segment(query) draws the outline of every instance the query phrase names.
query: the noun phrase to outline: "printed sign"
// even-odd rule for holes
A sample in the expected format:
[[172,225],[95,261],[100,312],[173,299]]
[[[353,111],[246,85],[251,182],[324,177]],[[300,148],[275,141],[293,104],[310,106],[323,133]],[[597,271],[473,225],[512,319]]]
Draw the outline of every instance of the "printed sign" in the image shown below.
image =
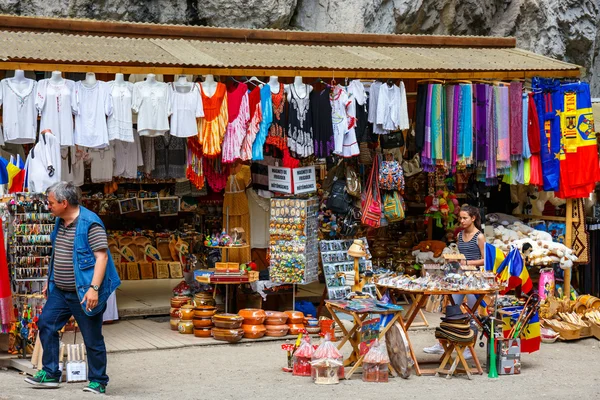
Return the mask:
[[297,168],[293,169],[293,179],[294,193],[299,194],[315,192],[317,191],[316,182],[316,175],[314,166],[308,166],[310,167]]
[[289,194],[293,193],[292,180],[292,174],[290,168],[268,166],[269,191],[271,191]]

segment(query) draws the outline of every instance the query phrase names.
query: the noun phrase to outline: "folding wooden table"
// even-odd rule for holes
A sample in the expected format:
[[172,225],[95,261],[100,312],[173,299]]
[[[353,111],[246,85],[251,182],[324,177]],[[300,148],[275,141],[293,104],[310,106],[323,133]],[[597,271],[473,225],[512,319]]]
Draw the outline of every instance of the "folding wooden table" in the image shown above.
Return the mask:
[[[329,301],[325,301],[325,305],[335,321],[345,335],[337,346],[340,351],[345,343],[349,342],[353,349],[351,354],[344,362],[344,366],[348,366],[354,363],[351,369],[345,376],[346,379],[349,379],[362,363],[365,355],[360,355],[360,337],[359,332],[369,315],[393,315],[384,328],[380,331],[379,336],[380,340],[385,338],[385,333],[393,326],[395,322],[398,322],[404,331],[410,346],[410,342],[402,317],[402,309],[398,310],[380,310],[382,309],[356,311],[350,310],[338,304]],[[353,318],[353,327],[348,331],[336,313],[341,313],[349,315]],[[399,375],[390,364],[390,372]]]

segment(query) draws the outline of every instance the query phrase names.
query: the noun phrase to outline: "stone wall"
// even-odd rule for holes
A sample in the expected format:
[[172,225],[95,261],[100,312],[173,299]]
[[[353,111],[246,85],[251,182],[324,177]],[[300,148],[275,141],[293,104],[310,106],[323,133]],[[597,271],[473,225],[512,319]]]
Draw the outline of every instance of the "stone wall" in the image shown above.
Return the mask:
[[233,27],[293,29],[318,31],[471,35],[516,36],[519,47],[558,59],[585,66],[595,96],[600,96],[600,31],[600,0],[202,0],[30,0],[0,0],[0,13],[47,16],[76,17],[124,21],[171,23]]

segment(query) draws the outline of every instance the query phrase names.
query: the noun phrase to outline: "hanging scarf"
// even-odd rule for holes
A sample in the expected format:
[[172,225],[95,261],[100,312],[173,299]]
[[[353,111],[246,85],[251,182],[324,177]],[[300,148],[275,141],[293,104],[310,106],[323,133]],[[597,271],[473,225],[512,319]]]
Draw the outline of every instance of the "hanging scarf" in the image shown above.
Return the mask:
[[432,148],[431,125],[432,97],[433,85],[428,83],[427,88],[427,103],[426,107],[425,128],[425,141],[424,146],[422,152],[421,162],[423,170],[427,172],[433,172],[434,170],[432,163],[432,154],[431,156]]
[[561,135],[560,126],[560,117],[557,116],[555,102],[558,107],[562,102],[558,80],[551,79],[533,78],[532,83],[535,92],[534,97],[538,113],[540,125],[541,165],[542,165],[543,187],[545,191],[559,191],[560,167],[558,156],[560,152],[560,139]]
[[471,84],[461,84],[460,87],[459,104],[459,117],[458,138],[460,151],[458,155],[460,157],[461,163],[467,166],[473,164],[473,88]]
[[487,186],[492,186],[497,185],[497,159],[498,135],[497,137],[498,131],[497,127],[498,125],[496,108],[500,105],[495,101],[496,99],[495,92],[493,87],[487,85],[486,90],[486,97],[489,101],[486,102],[486,113],[487,129],[486,133],[487,151],[485,181]]
[[443,126],[442,107],[443,105],[442,84],[434,84],[432,91],[431,123],[431,133],[432,149],[431,156],[433,167],[443,162],[443,138],[444,130]]
[[484,84],[476,84],[476,97],[475,101],[476,107],[475,124],[476,142],[475,155],[478,165],[483,166],[487,158],[487,132],[488,126],[487,121],[488,111],[488,86]]
[[189,137],[188,140],[188,154],[187,163],[186,176],[191,183],[198,189],[202,189],[204,185],[204,180],[202,156],[202,149],[198,140],[197,137]]
[[495,115],[495,126],[497,130],[498,158],[497,162],[498,176],[509,172],[510,166],[510,161],[511,157],[510,150],[510,128],[509,105],[509,87],[494,87]]
[[226,186],[227,182],[227,178],[229,175],[229,167],[221,163],[221,158],[211,159],[204,157],[202,158],[203,164],[203,168],[204,176],[206,181],[210,187],[214,192],[219,192],[223,190]]
[[0,333],[8,333],[11,324],[14,320],[12,294],[11,289],[9,272],[5,250],[3,229],[0,229]]
[[446,168],[452,168],[452,156],[453,150],[452,145],[453,141],[454,121],[454,109],[455,105],[454,98],[454,89],[455,85],[446,85],[444,88],[444,96],[446,100],[445,109],[444,142],[443,140],[444,160],[444,164]]
[[451,149],[451,165],[450,165],[452,173],[456,173],[457,159],[458,161],[459,131],[460,121],[459,119],[462,113],[460,108],[461,104],[460,102],[461,96],[461,88],[458,84],[453,87],[453,107],[452,130],[452,141],[450,145]]
[[529,172],[529,165],[531,154],[528,139],[528,93],[522,93],[521,96],[521,153],[517,160],[518,166],[518,176],[516,180],[516,184],[529,184],[530,179]]
[[523,144],[522,125],[523,118],[522,117],[522,94],[523,86],[521,82],[515,82],[511,82],[509,87],[510,121],[510,153],[513,160],[518,161],[521,157]]

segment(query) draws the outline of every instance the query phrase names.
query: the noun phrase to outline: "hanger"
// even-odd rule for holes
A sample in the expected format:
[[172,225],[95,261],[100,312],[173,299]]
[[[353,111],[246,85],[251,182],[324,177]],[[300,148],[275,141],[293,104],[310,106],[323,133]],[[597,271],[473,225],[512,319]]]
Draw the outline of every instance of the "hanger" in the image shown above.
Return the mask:
[[434,79],[426,79],[422,80],[418,80],[417,83],[417,84],[424,83],[437,83],[444,84],[445,82],[444,80]]
[[245,83],[251,83],[257,85],[265,85],[265,83],[260,80],[255,76],[253,76],[245,81],[247,82]]
[[501,81],[494,81],[492,82],[494,86],[507,87],[510,85],[509,83]]
[[386,83],[389,86],[387,87],[392,87],[394,86],[394,82],[391,78],[387,80]]
[[334,73],[332,70],[332,75],[331,86],[333,87],[337,85],[337,81],[335,79]]

